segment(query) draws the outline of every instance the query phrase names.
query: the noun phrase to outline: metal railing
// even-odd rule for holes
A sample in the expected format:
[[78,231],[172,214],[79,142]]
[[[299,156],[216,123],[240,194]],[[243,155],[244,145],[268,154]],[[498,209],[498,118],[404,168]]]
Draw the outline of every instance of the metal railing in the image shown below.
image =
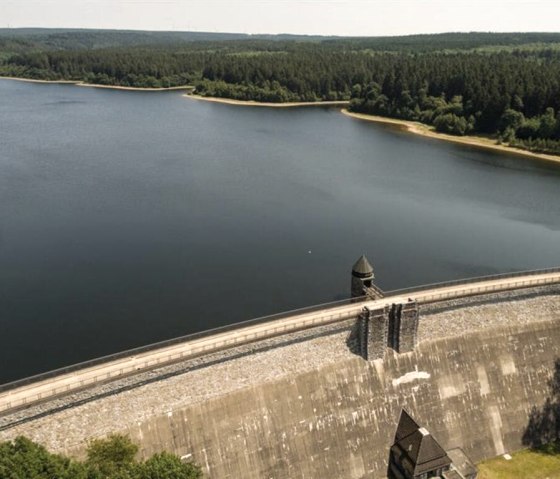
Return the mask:
[[529,288],[560,283],[560,278],[538,278],[540,279],[518,281],[514,281],[499,285],[493,285],[481,286],[470,288],[466,288],[456,291],[452,291],[441,293],[435,293],[422,296],[416,300],[420,303],[429,303],[448,300],[456,299],[464,297],[473,296],[496,292],[504,292],[519,289]]
[[[53,377],[48,373],[44,375],[38,375],[43,379],[52,379],[53,386],[46,391],[24,395],[20,398],[10,399],[10,391],[19,394],[25,391],[26,387],[31,390],[41,381],[20,381],[16,391],[12,388],[4,393],[4,402],[0,396],[0,413],[20,408],[41,401],[79,390],[85,387],[125,377],[132,374],[148,371],[157,367],[176,362],[185,359],[190,359],[257,341],[272,338],[294,332],[342,321],[353,317],[362,308],[358,306],[349,310],[324,315],[320,315],[291,323],[278,324],[265,329],[256,329],[261,323],[249,327],[245,334],[228,334],[224,336],[214,335],[215,341],[210,341],[205,337],[183,343],[182,350],[174,350],[163,356],[154,359],[149,356],[142,360],[135,360],[132,365],[122,364],[115,364],[111,369],[110,362],[104,362],[88,368],[81,368],[84,378],[58,386],[56,381],[68,377],[63,373]],[[176,349],[182,348],[178,344]]]
[[[122,378],[132,374],[148,371],[159,366],[212,353],[257,341],[353,318],[359,313],[364,305],[373,305],[376,301],[361,297],[303,308],[241,322],[129,350],[76,364],[2,385],[0,389],[0,413],[83,388],[88,386]],[[377,301],[390,301],[392,297],[405,296],[412,293],[426,291],[425,295],[419,294],[416,299],[421,303],[428,303],[487,293],[554,284],[560,282],[560,277],[528,279],[514,282],[515,277],[560,273],[560,268],[511,273],[427,285],[420,287],[397,290],[386,293],[386,298]],[[502,284],[482,285],[439,293],[428,293],[429,291],[472,283],[477,283],[510,278],[513,280]],[[19,398],[8,399],[26,390],[32,390],[39,383],[53,378],[52,387],[41,393],[25,395]],[[57,387],[56,383],[69,374],[80,372],[83,378]],[[169,353],[154,359],[148,353],[170,347]],[[308,315],[314,313],[323,313],[297,320],[298,316]],[[293,318],[294,321],[279,323],[279,320]],[[269,328],[258,328],[265,323],[270,323]],[[147,355],[144,360],[136,356]],[[126,364],[125,357],[133,364]]]
[[560,267],[554,267],[552,268],[540,269],[497,274],[493,275],[488,275],[457,280],[453,280],[442,282],[433,283],[412,287],[388,291],[384,291],[386,296],[394,296],[426,290],[460,285],[465,284],[512,278],[523,276],[538,275],[552,273],[560,273]]
[[311,312],[318,311],[365,301],[367,297],[362,297],[325,303],[260,317],[210,329],[138,347],[125,350],[49,371],[0,385],[0,393],[32,383],[34,383],[64,374],[84,369],[115,360],[186,342],[215,335],[226,332],[237,330],[248,326],[257,325]]

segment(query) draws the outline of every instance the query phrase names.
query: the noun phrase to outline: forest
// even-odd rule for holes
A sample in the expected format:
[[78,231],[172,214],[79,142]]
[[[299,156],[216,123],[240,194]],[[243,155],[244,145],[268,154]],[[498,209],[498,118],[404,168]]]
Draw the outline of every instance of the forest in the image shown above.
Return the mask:
[[73,80],[96,84],[138,87],[165,87],[193,85],[199,95],[265,102],[348,100],[351,111],[417,121],[433,126],[437,131],[455,135],[480,134],[495,137],[497,141],[541,152],[560,153],[560,33],[455,33],[398,37],[353,38],[185,33],[163,32],[133,32],[73,30],[0,30],[0,75],[49,80]]

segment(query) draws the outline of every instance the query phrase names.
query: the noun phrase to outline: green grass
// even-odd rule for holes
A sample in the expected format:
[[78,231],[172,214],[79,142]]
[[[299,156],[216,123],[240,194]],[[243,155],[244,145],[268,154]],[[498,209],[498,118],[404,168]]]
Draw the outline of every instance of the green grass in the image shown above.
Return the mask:
[[502,456],[482,462],[478,465],[479,471],[478,479],[560,479],[560,442],[553,446],[549,446],[545,448],[523,450],[513,454],[511,460],[505,460]]

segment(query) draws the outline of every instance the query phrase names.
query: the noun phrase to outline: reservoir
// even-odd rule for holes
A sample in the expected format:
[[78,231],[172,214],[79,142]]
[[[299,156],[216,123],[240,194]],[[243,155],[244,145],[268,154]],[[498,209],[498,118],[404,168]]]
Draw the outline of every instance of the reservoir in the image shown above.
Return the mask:
[[315,107],[277,109],[225,105],[184,98],[180,92],[134,92],[0,80],[0,383],[125,349],[260,316],[349,297],[351,264],[364,252],[374,266],[378,286],[387,290],[453,279],[560,265],[560,167],[552,164],[411,135],[391,127],[347,118],[337,108]]

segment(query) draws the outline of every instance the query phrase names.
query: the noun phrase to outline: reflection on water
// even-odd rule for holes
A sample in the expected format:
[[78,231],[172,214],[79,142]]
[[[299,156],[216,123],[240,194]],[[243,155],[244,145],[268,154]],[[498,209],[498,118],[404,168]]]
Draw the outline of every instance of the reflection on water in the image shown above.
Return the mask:
[[0,365],[0,382],[150,342],[279,311],[344,298],[349,294],[349,269],[358,256],[365,252],[373,263],[380,286],[388,289],[469,276],[560,265],[560,169],[554,165],[413,136],[395,129],[347,118],[334,109],[269,109],[228,106],[184,99],[180,93],[141,93],[0,81]]

